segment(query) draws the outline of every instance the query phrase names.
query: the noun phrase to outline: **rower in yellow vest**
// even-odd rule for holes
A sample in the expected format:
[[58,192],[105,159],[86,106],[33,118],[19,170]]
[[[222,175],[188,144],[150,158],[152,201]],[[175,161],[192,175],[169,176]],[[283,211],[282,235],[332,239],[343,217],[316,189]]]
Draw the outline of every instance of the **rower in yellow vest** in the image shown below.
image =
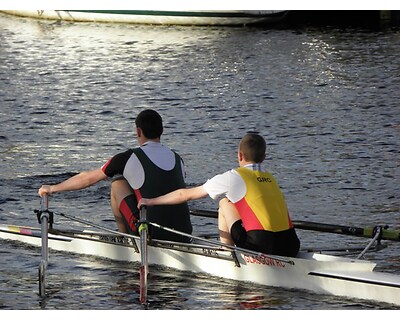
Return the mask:
[[283,231],[293,227],[288,212],[285,199],[274,177],[268,172],[262,172],[260,166],[254,165],[241,167],[236,169],[246,185],[246,194],[238,201],[234,203],[243,221],[243,225],[247,231],[256,230],[266,230],[274,232]]
[[215,176],[199,187],[179,189],[160,197],[149,199],[143,199],[138,205],[156,205],[175,204],[208,196],[214,199],[222,197],[219,203],[218,225],[221,242],[251,250],[271,254],[295,257],[299,251],[300,243],[290,218],[285,199],[275,179],[271,173],[262,170],[261,165],[265,158],[266,146],[265,140],[260,135],[251,133],[244,136],[240,142],[238,152],[239,168],[230,170],[224,173]]

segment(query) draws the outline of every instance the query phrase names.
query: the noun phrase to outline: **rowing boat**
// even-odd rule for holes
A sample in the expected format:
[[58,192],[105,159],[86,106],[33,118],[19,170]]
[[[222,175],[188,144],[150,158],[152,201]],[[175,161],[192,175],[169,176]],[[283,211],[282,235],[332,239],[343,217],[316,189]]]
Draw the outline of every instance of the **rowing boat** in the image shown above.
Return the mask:
[[6,10],[1,12],[8,14],[23,17],[50,20],[77,22],[95,22],[118,23],[165,25],[196,25],[200,26],[217,25],[246,25],[257,24],[274,23],[283,19],[288,11],[280,10],[232,10],[228,11],[214,10],[191,11],[187,10],[162,10],[155,8],[152,11],[151,8],[147,10],[48,10]]
[[[376,264],[372,262],[363,260],[308,252],[302,252],[295,258],[267,255],[238,248],[229,248],[217,243],[209,245],[208,240],[193,236],[194,241],[190,244],[156,240],[149,240],[148,247],[148,265],[153,266],[164,266],[179,270],[208,274],[214,276],[240,281],[256,283],[260,285],[312,291],[312,292],[387,303],[400,306],[400,275],[374,271]],[[48,247],[53,250],[95,256],[120,261],[141,262],[140,237],[104,232],[77,230],[66,230],[50,228],[48,232]],[[41,246],[42,240],[42,233],[40,228],[5,225],[0,225],[0,239],[17,241],[36,246]]]

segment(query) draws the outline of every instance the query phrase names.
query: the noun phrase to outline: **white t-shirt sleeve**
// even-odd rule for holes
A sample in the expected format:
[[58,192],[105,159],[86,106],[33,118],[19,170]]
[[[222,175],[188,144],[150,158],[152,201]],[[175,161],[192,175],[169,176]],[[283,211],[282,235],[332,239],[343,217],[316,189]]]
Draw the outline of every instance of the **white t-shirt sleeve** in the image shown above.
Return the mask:
[[246,193],[246,186],[243,180],[239,174],[235,170],[231,170],[221,174],[217,175],[210,179],[206,181],[203,185],[204,189],[208,194],[214,200],[218,198],[227,197],[231,201],[235,203],[244,197]]

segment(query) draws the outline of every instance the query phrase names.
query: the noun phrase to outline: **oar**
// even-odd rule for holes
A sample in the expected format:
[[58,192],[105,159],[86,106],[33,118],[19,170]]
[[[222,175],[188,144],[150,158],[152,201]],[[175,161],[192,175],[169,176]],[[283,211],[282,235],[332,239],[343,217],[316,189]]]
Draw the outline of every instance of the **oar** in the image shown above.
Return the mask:
[[[140,252],[141,256],[140,277],[140,303],[145,305],[147,302],[147,286],[148,288],[147,278],[149,270],[148,263],[148,231],[147,210],[147,206],[141,206],[140,211],[140,218],[138,226],[138,230],[140,237]],[[142,197],[141,193],[139,189],[133,189],[138,202]]]
[[[313,222],[302,221],[296,220],[297,221],[292,221],[295,228],[304,230],[308,230],[341,234],[369,238],[374,238],[376,231],[375,227],[361,227],[345,226]],[[385,226],[382,230],[380,238],[384,240],[400,241],[400,230],[392,230]],[[216,211],[208,210],[195,209],[191,209],[191,214],[195,216],[218,218],[218,214]]]
[[41,209],[37,212],[39,221],[41,225],[41,260],[39,266],[38,272],[39,280],[39,293],[40,297],[45,297],[45,289],[46,271],[48,264],[48,228],[49,228],[48,224],[50,218],[48,208],[48,197],[46,194],[41,197]]
[[140,218],[139,225],[138,229],[140,237],[140,247],[141,247],[140,251],[141,255],[140,276],[140,304],[147,304],[147,277],[149,268],[148,267],[148,250],[147,245],[148,241],[148,229],[147,214],[147,210],[146,206],[142,206],[140,212]]

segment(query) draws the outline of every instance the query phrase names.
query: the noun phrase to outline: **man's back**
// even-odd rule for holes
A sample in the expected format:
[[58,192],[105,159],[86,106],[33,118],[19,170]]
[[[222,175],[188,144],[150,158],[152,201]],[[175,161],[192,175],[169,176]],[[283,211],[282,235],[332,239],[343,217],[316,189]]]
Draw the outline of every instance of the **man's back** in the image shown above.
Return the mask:
[[247,231],[257,229],[261,229],[274,232],[286,230],[293,227],[290,220],[285,199],[274,177],[268,172],[264,172],[242,167],[235,170],[240,174],[246,185],[246,193],[242,200],[236,204],[242,218],[243,224]]
[[[169,170],[165,170],[154,163],[145,152],[144,148],[138,148],[133,150],[134,154],[140,162],[144,172],[144,180],[139,189],[142,196],[146,198],[155,197],[185,187],[185,182],[182,172],[181,159],[177,154],[172,152],[174,158],[169,160],[173,162],[173,168],[167,160],[163,162],[164,168],[172,168]],[[191,234],[192,228],[189,209],[186,202],[178,205],[157,206],[149,207],[147,211],[147,217],[149,221],[157,223],[165,227],[176,229],[176,230]],[[160,239],[185,242],[189,242],[188,238],[163,230],[156,228],[152,228],[151,232],[151,236],[156,239]]]

